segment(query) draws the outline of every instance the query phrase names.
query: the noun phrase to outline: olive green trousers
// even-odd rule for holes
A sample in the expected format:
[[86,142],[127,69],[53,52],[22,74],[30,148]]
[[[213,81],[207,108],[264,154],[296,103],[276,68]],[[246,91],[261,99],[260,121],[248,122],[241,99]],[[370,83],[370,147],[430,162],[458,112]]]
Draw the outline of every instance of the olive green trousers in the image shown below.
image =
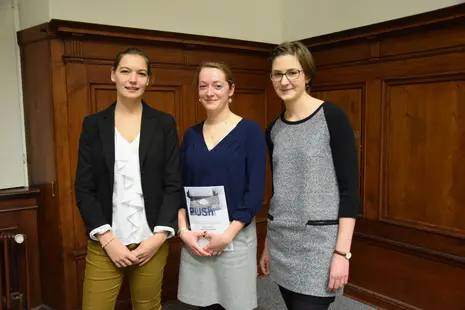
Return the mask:
[[[86,265],[83,290],[82,310],[114,310],[116,303],[123,281],[124,276],[129,276],[129,281],[132,304],[134,310],[161,310],[161,293],[163,274],[169,250],[169,246],[167,242],[164,243],[150,261],[143,266],[135,265],[123,268],[116,267],[98,242],[89,240],[87,248]],[[138,245],[132,244],[127,247],[131,250],[135,249]]]

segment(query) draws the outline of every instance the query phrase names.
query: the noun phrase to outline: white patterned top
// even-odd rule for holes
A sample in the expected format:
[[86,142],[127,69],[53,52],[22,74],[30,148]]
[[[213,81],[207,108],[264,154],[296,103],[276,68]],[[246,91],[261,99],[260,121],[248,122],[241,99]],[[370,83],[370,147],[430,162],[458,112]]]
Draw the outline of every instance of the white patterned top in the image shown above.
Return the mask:
[[95,235],[107,231],[111,229],[114,237],[126,245],[133,244],[137,244],[149,238],[154,232],[169,231],[169,237],[174,236],[174,231],[171,227],[156,226],[153,233],[150,230],[146,217],[140,174],[139,157],[139,147],[140,133],[133,141],[129,142],[115,129],[115,151],[113,199],[112,226],[104,225],[93,230],[89,235],[93,240],[97,240]]

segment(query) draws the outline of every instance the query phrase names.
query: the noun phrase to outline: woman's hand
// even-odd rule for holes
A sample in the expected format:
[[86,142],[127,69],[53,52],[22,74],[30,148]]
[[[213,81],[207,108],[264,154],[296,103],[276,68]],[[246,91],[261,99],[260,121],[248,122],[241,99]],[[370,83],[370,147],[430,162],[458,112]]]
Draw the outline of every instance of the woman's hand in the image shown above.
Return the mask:
[[328,288],[330,291],[334,291],[343,287],[348,282],[349,268],[349,261],[344,257],[339,255],[333,254],[330,270],[330,276]]
[[203,248],[204,250],[212,255],[221,255],[225,247],[232,242],[232,238],[227,234],[226,233],[220,234],[212,234],[206,233],[204,238],[209,238],[210,242]]
[[205,232],[193,232],[189,230],[183,230],[179,235],[182,240],[186,245],[195,255],[200,256],[212,256],[208,252],[201,248],[198,244],[198,239],[205,236]]
[[261,270],[264,275],[269,275],[270,267],[270,260],[268,250],[268,248],[265,244],[265,248],[263,250],[260,260],[260,266]]
[[166,240],[167,238],[167,232],[160,232],[156,233],[147,239],[141,242],[137,248],[131,252],[139,259],[139,266],[143,266],[145,264],[150,261],[150,260],[155,254]]
[[[139,259],[123,244],[119,240],[115,239],[111,240],[104,248],[104,249],[111,260],[116,266],[120,268],[130,266],[139,263]],[[108,241],[105,241],[104,244]]]

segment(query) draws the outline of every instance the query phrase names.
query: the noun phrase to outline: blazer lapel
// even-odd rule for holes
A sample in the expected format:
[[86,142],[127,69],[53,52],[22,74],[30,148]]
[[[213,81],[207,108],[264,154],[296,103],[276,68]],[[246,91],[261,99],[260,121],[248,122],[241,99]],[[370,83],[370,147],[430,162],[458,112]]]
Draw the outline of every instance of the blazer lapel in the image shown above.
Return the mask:
[[113,186],[114,178],[115,147],[115,113],[115,103],[105,110],[103,117],[99,122],[99,128],[102,147],[102,151],[105,159],[110,176],[111,186]]
[[148,149],[153,137],[155,131],[156,125],[156,119],[154,109],[150,107],[143,101],[143,110],[142,115],[140,136],[139,149],[139,154],[140,168],[142,169],[147,153]]

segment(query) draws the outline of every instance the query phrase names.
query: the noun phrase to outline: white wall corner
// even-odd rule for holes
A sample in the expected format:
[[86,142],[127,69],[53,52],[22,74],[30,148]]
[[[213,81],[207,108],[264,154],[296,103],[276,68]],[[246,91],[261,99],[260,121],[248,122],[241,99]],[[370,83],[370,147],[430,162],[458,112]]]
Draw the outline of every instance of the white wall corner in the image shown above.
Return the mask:
[[51,0],[15,0],[18,2],[19,22],[19,29],[22,30],[38,25],[48,22],[51,18],[50,11]]

